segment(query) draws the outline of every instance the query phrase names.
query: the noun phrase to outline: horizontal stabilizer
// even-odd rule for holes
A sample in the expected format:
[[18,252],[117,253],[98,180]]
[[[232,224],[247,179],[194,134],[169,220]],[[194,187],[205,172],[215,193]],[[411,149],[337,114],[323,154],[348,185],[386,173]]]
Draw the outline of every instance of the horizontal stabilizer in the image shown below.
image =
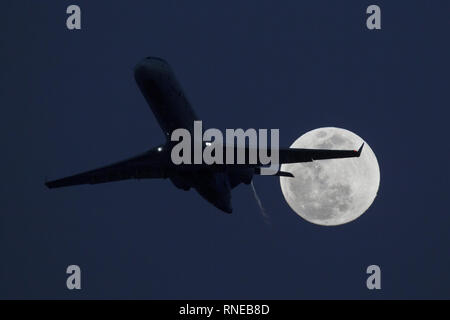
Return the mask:
[[278,171],[279,172],[275,175],[285,177],[290,177],[294,178],[294,175],[291,173],[290,172]]
[[[292,173],[283,171],[278,171],[274,176],[292,177],[294,177],[294,175]],[[257,167],[259,168],[255,168],[255,174],[260,175],[261,173],[261,168]]]

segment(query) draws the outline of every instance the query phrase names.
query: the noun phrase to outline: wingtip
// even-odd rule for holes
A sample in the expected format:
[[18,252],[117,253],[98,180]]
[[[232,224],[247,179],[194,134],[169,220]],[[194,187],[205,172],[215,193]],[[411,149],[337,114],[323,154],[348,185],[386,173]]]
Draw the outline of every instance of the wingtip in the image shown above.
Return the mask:
[[55,183],[54,182],[56,181],[45,181],[44,185],[49,189],[51,189],[55,187]]
[[364,146],[364,141],[359,149],[358,149],[357,154],[358,158],[361,154],[362,150]]

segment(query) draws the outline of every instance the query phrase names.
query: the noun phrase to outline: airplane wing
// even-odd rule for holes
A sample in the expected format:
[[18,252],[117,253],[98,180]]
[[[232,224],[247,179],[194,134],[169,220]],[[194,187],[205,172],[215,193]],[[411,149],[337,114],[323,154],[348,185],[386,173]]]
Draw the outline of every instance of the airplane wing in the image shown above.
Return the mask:
[[153,178],[166,178],[165,165],[167,163],[166,154],[162,149],[163,147],[160,146],[150,150],[140,155],[107,166],[81,173],[70,176],[60,179],[46,182],[45,185],[49,188],[57,188],[61,187],[85,184],[95,184],[130,179]]
[[[290,148],[286,149],[279,149],[279,164],[284,164],[306,162],[311,162],[315,160],[337,159],[344,158],[360,157],[364,144],[364,142],[358,150],[341,150],[319,149]],[[295,177],[292,173],[279,170],[274,176]],[[256,174],[261,174],[261,168],[264,166],[253,165]]]
[[343,158],[359,157],[362,151],[364,144],[364,142],[358,150],[339,150],[317,149],[305,149],[299,148],[279,149],[279,163],[282,164],[304,162],[310,162],[316,160],[334,159]]

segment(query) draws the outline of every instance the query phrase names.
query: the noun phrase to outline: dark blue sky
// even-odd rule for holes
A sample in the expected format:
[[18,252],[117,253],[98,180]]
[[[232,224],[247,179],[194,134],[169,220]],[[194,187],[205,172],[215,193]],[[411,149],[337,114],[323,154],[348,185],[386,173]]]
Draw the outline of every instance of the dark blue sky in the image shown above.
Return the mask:
[[[1,186],[0,217],[0,298],[286,298],[450,298],[450,217],[448,208],[449,172],[448,124],[450,99],[449,1],[226,1],[6,1],[0,6],[0,106]],[[288,146],[305,131],[324,126],[338,126],[355,132],[368,142],[378,157],[382,179],[378,196],[370,209],[356,221],[339,227],[320,227],[302,220],[286,204],[276,177],[255,177],[255,185],[272,220],[272,226],[265,225],[248,186],[241,186],[233,191],[233,215],[223,214],[193,192],[178,191],[169,181],[129,181],[48,191],[43,184],[46,178],[56,178],[113,162],[141,152],[164,141],[162,133],[134,81],[132,69],[141,58],[151,55],[168,59],[205,127],[230,128],[280,128],[280,144]],[[377,3],[382,9],[382,30],[373,32],[365,29],[366,6]],[[77,292],[66,290],[66,266],[78,263],[82,270],[82,290]],[[67,5],[78,4],[82,10],[82,31],[68,31],[65,26]],[[366,290],[366,266],[377,263],[382,269],[382,291]]]

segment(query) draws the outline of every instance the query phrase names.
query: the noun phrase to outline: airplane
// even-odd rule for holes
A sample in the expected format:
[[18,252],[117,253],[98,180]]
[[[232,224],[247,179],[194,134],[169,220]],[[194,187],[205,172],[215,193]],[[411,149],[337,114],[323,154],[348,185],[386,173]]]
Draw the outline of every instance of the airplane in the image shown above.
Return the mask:
[[[172,132],[178,128],[183,128],[193,132],[194,122],[199,120],[186,97],[169,64],[163,59],[156,57],[146,57],[134,67],[134,78],[144,97],[151,109],[166,137],[165,142],[141,154],[107,166],[44,183],[49,188],[57,188],[76,185],[89,184],[96,184],[131,179],[162,179],[169,178],[176,187],[185,190],[194,189],[205,199],[217,208],[226,213],[232,213],[231,196],[231,190],[242,183],[247,185],[251,183],[254,175],[261,174],[261,168],[265,166],[259,162],[255,164],[183,164],[175,165],[171,160],[171,150],[175,143],[170,138]],[[357,150],[342,150],[283,148],[279,148],[279,164],[287,163],[310,162],[315,160],[359,157],[364,144]],[[275,176],[293,177],[293,173],[278,171]]]

